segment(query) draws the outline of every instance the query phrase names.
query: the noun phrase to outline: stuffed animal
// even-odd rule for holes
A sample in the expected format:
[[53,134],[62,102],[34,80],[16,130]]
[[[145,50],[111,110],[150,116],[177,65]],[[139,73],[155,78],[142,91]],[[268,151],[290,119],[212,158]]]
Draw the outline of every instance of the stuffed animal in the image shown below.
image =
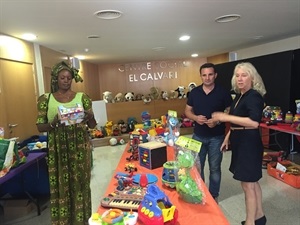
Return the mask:
[[112,131],[113,121],[107,121],[105,125],[105,128],[107,136],[111,136],[112,135]]
[[175,91],[178,93],[177,98],[182,99],[182,98],[186,98],[185,89],[185,87],[183,86],[178,86],[178,87]]
[[125,101],[134,101],[135,100],[135,96],[133,92],[127,92],[124,97],[125,97]]
[[169,95],[167,91],[161,91],[161,98],[164,100],[168,100],[169,99]]
[[143,100],[144,95],[139,93],[140,94],[136,94],[135,96],[135,100],[138,101]]
[[127,131],[127,125],[123,120],[119,120],[118,123],[118,125],[120,129],[122,134],[126,133]]
[[106,92],[103,92],[103,100],[107,103],[113,103],[114,101],[114,99],[112,95],[112,92],[108,91],[104,91]]
[[134,130],[135,128],[136,123],[137,125],[137,121],[135,117],[129,117],[127,121],[128,127],[128,131],[130,132]]
[[176,92],[174,90],[170,90],[169,97],[171,99],[175,99],[176,97]]
[[114,99],[115,102],[123,102],[124,100],[124,95],[121,93],[117,93]]
[[114,124],[112,127],[112,136],[120,136],[121,135],[121,131],[119,126],[117,125],[119,124]]
[[149,95],[151,94],[146,94],[148,95],[143,96],[142,101],[143,99],[144,104],[149,104],[152,100],[151,96]]
[[188,88],[187,96],[188,98],[189,94],[192,90],[193,89],[197,86],[195,82],[191,82],[190,84],[189,82]]
[[155,100],[159,99],[160,95],[160,93],[159,88],[155,87],[151,87],[150,90],[150,94],[151,98]]

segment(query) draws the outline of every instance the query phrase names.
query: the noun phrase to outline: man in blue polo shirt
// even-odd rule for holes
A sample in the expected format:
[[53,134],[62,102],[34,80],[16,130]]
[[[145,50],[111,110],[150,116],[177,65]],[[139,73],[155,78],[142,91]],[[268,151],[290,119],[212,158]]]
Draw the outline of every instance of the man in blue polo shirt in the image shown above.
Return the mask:
[[199,154],[201,169],[201,176],[204,181],[204,168],[207,154],[208,155],[209,171],[209,190],[214,199],[218,202],[217,198],[219,197],[221,178],[221,164],[223,155],[220,149],[222,143],[224,139],[225,131],[225,124],[213,122],[211,118],[212,113],[218,111],[228,111],[232,102],[232,98],[229,90],[227,91],[215,82],[217,75],[214,64],[210,63],[205,63],[200,68],[200,76],[202,80],[202,84],[192,90],[189,94],[185,110],[185,115],[190,119],[195,121],[194,133],[192,138],[198,141],[202,142],[201,150]]

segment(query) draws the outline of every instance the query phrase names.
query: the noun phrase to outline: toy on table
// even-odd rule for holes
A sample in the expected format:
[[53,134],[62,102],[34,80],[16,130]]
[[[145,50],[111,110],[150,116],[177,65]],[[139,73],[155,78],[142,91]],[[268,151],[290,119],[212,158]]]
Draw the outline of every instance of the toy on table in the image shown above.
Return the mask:
[[176,223],[177,221],[178,215],[178,211],[175,206],[171,203],[167,195],[162,191],[154,184],[148,186],[147,191],[144,197],[144,198],[140,204],[138,210],[138,215],[139,219],[143,224],[148,225],[161,225],[168,224],[172,225]]
[[131,174],[124,174],[118,173],[113,177],[116,178],[118,181],[118,185],[116,189],[120,191],[124,190],[125,187],[132,186],[133,184],[133,172],[129,173]]
[[165,143],[166,143],[170,146],[174,146],[174,144],[178,138],[180,134],[179,129],[180,125],[178,120],[177,117],[177,112],[175,111],[169,110],[168,113],[167,125],[167,129],[165,131],[164,135],[164,139]]
[[[89,224],[90,225],[106,225],[110,224],[119,225],[123,225],[127,224],[134,225],[136,222],[136,216],[131,218],[127,215],[130,214],[122,211],[123,210],[117,209],[110,209],[106,211],[100,216],[99,213],[93,213],[91,217],[88,222]],[[126,224],[125,221],[127,221],[128,222]],[[129,220],[130,223],[128,223]],[[126,219],[124,218],[127,217]]]
[[201,181],[199,176],[199,172],[200,168],[195,168],[198,166],[195,163],[197,159],[199,151],[200,151],[202,143],[187,137],[180,136],[176,142],[176,148],[175,146],[176,154],[175,152],[178,169],[178,179],[176,183],[176,189],[182,199],[187,202],[192,203],[204,203],[203,192],[201,186]]
[[125,171],[129,172],[130,173],[138,171],[137,170],[137,168],[134,163],[128,163],[126,164],[125,165]]
[[165,186],[172,188],[175,188],[176,186],[176,182],[178,179],[178,166],[176,161],[168,161],[163,164],[162,182]]
[[140,204],[143,199],[146,192],[146,189],[140,187],[136,185],[132,185],[134,186],[129,186],[124,188],[124,190],[120,191],[116,191],[111,193],[107,196],[103,197],[100,202],[101,206],[105,208],[117,208],[127,210],[133,210],[137,211]]
[[124,224],[127,225],[135,225],[137,222],[138,217],[138,213],[137,212],[133,212],[132,210],[129,212],[124,212]]

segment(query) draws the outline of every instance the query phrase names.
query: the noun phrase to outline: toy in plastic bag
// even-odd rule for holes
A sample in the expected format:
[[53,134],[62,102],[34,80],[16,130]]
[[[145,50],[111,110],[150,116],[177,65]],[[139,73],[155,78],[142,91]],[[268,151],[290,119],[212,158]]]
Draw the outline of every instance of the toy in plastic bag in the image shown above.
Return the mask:
[[176,160],[178,168],[178,173],[176,185],[176,189],[182,199],[187,202],[197,204],[205,204],[205,198],[201,183],[199,163],[195,162],[200,160],[198,160],[198,154],[201,148],[202,143],[193,139],[182,136],[180,136],[176,142],[175,148],[175,152]]
[[179,120],[178,120],[177,116],[177,112],[175,111],[169,110],[168,112],[167,127],[164,134],[164,142],[170,146],[174,146],[174,144],[178,138],[180,134],[179,130],[180,126]]

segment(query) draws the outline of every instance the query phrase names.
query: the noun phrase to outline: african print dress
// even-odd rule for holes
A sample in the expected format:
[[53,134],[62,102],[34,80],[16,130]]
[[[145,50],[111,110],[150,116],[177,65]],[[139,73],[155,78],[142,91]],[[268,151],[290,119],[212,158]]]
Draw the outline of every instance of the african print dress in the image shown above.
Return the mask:
[[[73,125],[56,127],[48,133],[48,165],[50,188],[50,200],[52,225],[79,225],[88,224],[88,220],[91,215],[91,193],[90,189],[91,167],[91,147],[86,124],[82,123]],[[77,93],[74,99],[68,103],[61,103],[57,101],[52,94],[45,94],[39,97],[38,102],[38,113],[37,124],[41,124],[51,122],[56,114],[58,105],[62,105],[67,106],[71,104],[81,103],[85,110],[92,110],[92,103],[89,97],[83,93]]]

